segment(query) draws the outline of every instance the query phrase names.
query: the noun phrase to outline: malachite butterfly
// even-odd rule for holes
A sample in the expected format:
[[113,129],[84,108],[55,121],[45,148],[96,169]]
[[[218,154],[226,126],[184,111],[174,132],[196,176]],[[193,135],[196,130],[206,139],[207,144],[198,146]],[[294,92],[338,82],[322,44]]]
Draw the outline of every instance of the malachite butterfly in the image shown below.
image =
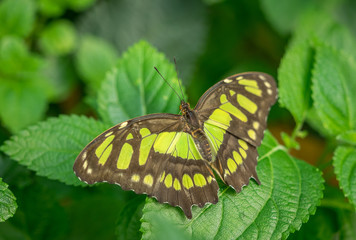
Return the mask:
[[270,107],[275,103],[277,95],[276,83],[270,75],[258,72],[247,72],[229,77],[219,82],[206,91],[192,110],[186,101],[181,101],[180,108],[182,115],[164,113],[142,116],[121,123],[109,129],[100,135],[87,145],[78,156],[74,165],[74,171],[81,181],[91,184],[98,182],[107,182],[120,185],[124,190],[132,190],[137,193],[154,197],[160,202],[180,207],[188,218],[192,218],[191,206],[195,205],[202,207],[207,203],[218,203],[218,184],[213,172],[220,177],[223,182],[240,192],[243,186],[248,184],[250,178],[254,178],[256,182],[260,183],[256,171],[258,153],[256,147],[260,145],[262,140]]

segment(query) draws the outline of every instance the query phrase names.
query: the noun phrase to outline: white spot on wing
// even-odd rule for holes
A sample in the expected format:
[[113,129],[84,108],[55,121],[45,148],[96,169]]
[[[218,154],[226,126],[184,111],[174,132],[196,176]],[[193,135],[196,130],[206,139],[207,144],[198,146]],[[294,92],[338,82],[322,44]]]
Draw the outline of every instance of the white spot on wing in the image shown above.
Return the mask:
[[90,168],[89,169],[88,167],[87,174],[91,174],[92,173],[92,169]]
[[272,90],[271,89],[267,89],[267,93],[270,95],[272,95]]
[[86,169],[88,165],[88,162],[86,161],[84,161],[83,165],[83,169]]
[[108,133],[104,136],[106,137],[110,136],[113,132],[114,131],[112,131]]
[[265,83],[264,81],[265,86],[268,88],[272,87],[271,86],[270,83],[266,81]]
[[231,83],[233,81],[230,79],[224,79],[224,82],[227,83]]
[[121,129],[127,126],[128,122],[126,122],[128,121],[124,122],[120,125],[119,129]]
[[85,151],[82,156],[83,161],[85,158],[86,160],[87,154],[87,152]]
[[261,75],[259,75],[259,78],[264,81],[266,80],[265,76]]

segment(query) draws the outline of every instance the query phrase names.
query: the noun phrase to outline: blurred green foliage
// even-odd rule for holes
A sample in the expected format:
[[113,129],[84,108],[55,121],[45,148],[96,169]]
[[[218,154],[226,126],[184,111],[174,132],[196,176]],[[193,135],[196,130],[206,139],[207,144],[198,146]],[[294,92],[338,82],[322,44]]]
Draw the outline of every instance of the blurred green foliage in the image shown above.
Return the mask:
[[[356,4],[351,0],[308,1],[304,0],[279,1],[275,0],[196,0],[192,1],[136,0],[0,0],[0,221],[0,239],[139,239],[164,239],[169,235],[171,239],[202,238],[238,238],[254,239],[258,237],[302,239],[353,239],[356,234],[356,98],[356,18]],[[278,80],[280,102],[272,108],[269,118],[270,126],[288,125],[291,133],[282,132],[281,140],[285,146],[279,145],[269,132],[259,150],[260,156],[258,172],[263,184],[259,186],[252,183],[237,195],[228,188],[221,188],[219,204],[202,208],[193,207],[194,219],[190,221],[183,217],[180,210],[108,184],[100,184],[90,187],[76,179],[72,167],[76,156],[85,145],[105,129],[125,119],[153,112],[178,113],[179,100],[159,88],[164,83],[155,74],[153,65],[177,88],[173,57],[177,58],[178,76],[182,79],[190,103],[194,106],[202,93],[219,80],[238,72],[259,71],[270,73]],[[323,154],[314,162],[314,166],[290,156],[286,151],[300,147],[303,138],[314,136],[326,144]],[[333,166],[332,174],[319,175],[328,166]],[[337,178],[339,185],[333,184],[332,178]],[[80,116],[85,114],[99,119]],[[224,207],[233,209],[224,212]]]

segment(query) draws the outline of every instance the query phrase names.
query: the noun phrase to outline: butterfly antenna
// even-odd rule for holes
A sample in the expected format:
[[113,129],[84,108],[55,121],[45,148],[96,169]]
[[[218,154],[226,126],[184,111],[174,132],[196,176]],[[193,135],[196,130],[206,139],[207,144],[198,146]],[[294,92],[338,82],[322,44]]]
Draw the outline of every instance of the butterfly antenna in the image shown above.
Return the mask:
[[181,81],[179,80],[178,73],[177,64],[175,56],[174,58],[175,68],[176,70],[178,82],[181,92],[183,100],[184,100],[184,94],[182,88]]
[[181,97],[179,95],[175,90],[163,76],[155,66],[154,68],[161,77],[168,85],[175,93],[179,98],[182,102],[183,101]]

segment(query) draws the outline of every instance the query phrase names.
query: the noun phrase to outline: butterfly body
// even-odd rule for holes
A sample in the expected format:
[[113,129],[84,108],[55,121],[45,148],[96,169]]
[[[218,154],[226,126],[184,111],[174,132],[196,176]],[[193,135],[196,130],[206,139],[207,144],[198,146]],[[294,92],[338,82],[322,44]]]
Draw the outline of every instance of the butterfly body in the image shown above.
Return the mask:
[[190,105],[184,101],[182,100],[181,102],[180,109],[182,113],[183,118],[185,122],[185,128],[184,130],[192,136],[198,150],[204,160],[209,162],[213,161],[213,157],[211,149],[211,145],[207,137],[202,129],[202,123],[199,119],[198,117],[198,113],[195,111],[190,109]]
[[260,145],[266,125],[266,120],[269,109],[276,99],[277,89],[273,78],[267,74],[254,72],[235,75],[225,79],[212,86],[200,99],[193,110],[188,103],[182,101],[180,107],[182,115],[164,113],[160,114],[152,114],[132,119],[119,124],[107,130],[88,144],[78,156],[74,165],[74,171],[81,180],[91,184],[97,182],[107,182],[120,185],[124,190],[129,190],[155,197],[158,201],[180,207],[188,218],[192,217],[191,208],[193,204],[202,207],[207,203],[218,203],[218,187],[213,170],[227,184],[234,188],[238,192],[253,178],[259,183],[256,168],[258,155],[256,147]]

